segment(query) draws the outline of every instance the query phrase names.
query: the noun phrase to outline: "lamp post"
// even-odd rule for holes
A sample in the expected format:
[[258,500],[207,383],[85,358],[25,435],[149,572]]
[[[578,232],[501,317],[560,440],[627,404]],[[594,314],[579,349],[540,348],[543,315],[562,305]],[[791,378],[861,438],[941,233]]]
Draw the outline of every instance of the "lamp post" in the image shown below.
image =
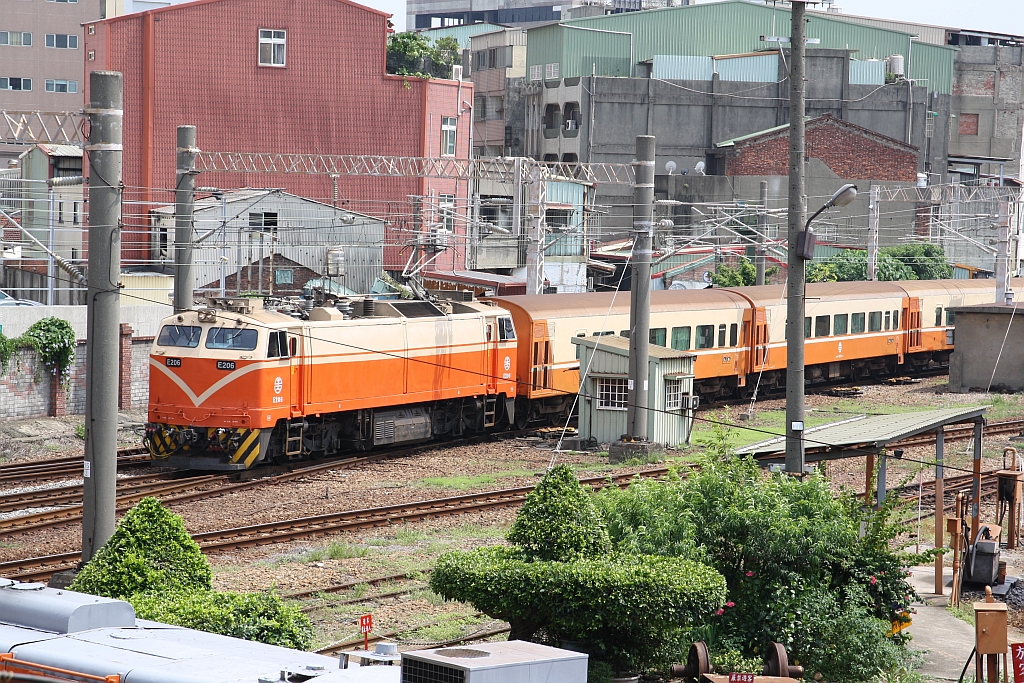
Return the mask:
[[787,431],[786,472],[799,476],[803,475],[805,460],[804,429],[804,414],[805,392],[804,382],[805,304],[805,292],[804,261],[814,259],[815,237],[810,228],[812,222],[823,212],[832,207],[841,207],[850,204],[857,195],[857,187],[853,184],[846,184],[834,193],[831,198],[806,221],[803,231],[798,233],[795,245],[791,241],[790,250],[796,253],[789,260],[798,264],[789,274],[791,288],[789,293],[787,335],[787,389],[786,422]]

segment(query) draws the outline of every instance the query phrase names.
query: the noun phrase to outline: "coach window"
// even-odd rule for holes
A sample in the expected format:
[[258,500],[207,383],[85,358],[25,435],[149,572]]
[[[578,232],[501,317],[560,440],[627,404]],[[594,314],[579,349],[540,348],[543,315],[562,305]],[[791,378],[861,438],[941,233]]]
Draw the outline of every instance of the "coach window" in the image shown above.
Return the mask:
[[718,328],[718,347],[720,348],[726,346],[726,324],[720,324]]
[[945,315],[946,324],[947,326],[955,324],[955,312],[947,307]]
[[851,315],[851,326],[850,330],[853,334],[865,332],[865,313],[855,313]]
[[503,317],[498,319],[499,337],[499,341],[508,341],[516,339],[516,334],[511,317]]
[[842,335],[847,334],[848,326],[848,314],[836,314],[833,319],[833,335]]
[[691,326],[684,326],[682,327],[676,327],[672,328],[671,339],[671,347],[676,350],[689,350],[691,342]]
[[815,321],[815,326],[814,337],[825,337],[830,336],[831,327],[830,322],[831,324],[830,316],[827,315],[823,316],[816,316]]
[[649,338],[650,344],[664,347],[666,344],[666,328],[649,329],[650,339]]
[[935,326],[937,327],[942,325],[942,312],[943,310],[941,306],[937,306],[935,310]]
[[900,311],[895,309],[892,313],[892,330],[899,330]]
[[712,348],[714,345],[714,325],[699,325],[697,329],[696,349]]
[[738,345],[738,323],[734,323],[730,325],[729,336],[729,346],[734,347]]
[[889,311],[884,311],[884,330],[890,330],[891,319],[891,315]]
[[256,330],[250,329],[224,328],[211,328],[207,336],[206,347],[212,349],[250,351],[255,349],[258,341],[258,334]]
[[879,311],[868,313],[868,332],[874,332],[881,331],[882,327],[882,313]]
[[202,333],[202,328],[198,326],[170,325],[164,325],[161,330],[157,340],[157,345],[164,346],[192,348],[197,347]]
[[812,327],[811,323],[812,321],[811,317],[804,317],[804,338],[811,338],[811,331]]

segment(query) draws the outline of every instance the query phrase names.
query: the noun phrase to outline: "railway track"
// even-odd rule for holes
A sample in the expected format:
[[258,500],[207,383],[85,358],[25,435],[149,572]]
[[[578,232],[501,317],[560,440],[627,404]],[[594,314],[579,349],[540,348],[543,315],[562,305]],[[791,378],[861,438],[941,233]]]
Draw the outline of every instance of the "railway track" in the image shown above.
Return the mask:
[[[11,482],[19,484],[35,481],[68,477],[81,477],[84,460],[82,456],[71,456],[12,463],[0,465],[0,484]],[[120,449],[117,456],[119,468],[147,464],[151,461],[145,447]]]

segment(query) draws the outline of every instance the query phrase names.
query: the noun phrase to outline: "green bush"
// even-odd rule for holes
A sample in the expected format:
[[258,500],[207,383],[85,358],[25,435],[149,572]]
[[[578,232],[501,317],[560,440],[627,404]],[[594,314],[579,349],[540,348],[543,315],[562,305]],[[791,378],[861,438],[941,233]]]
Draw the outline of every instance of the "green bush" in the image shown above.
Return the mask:
[[229,592],[199,591],[136,594],[130,598],[139,618],[295,649],[307,649],[312,645],[313,631],[310,621],[297,606],[286,605],[275,592],[242,594]]
[[490,616],[508,621],[512,626],[511,638],[536,639],[542,631],[548,639],[578,641],[589,645],[593,655],[616,666],[619,671],[669,662],[682,643],[686,628],[714,613],[724,602],[726,585],[722,576],[713,569],[690,560],[652,556],[613,555],[597,558],[579,558],[567,562],[527,560],[516,548],[496,546],[469,551],[448,553],[440,557],[430,578],[431,589],[446,598],[468,602]]
[[212,574],[208,562],[188,532],[181,517],[170,512],[156,498],[145,498],[129,511],[120,521],[113,535],[90,562],[80,571],[70,588],[75,591],[123,599],[140,592],[186,590],[211,590]]
[[543,560],[564,560],[576,557],[590,557],[609,550],[608,534],[603,521],[589,495],[579,483],[572,469],[567,465],[558,465],[550,470],[528,496],[508,534],[508,541],[516,545],[531,558]]
[[9,338],[0,333],[0,374],[6,373],[10,359],[18,348],[30,348],[36,350],[43,365],[49,372],[64,381],[67,377],[75,358],[76,339],[73,328],[66,320],[54,317],[45,317],[32,324],[25,334],[19,337]]

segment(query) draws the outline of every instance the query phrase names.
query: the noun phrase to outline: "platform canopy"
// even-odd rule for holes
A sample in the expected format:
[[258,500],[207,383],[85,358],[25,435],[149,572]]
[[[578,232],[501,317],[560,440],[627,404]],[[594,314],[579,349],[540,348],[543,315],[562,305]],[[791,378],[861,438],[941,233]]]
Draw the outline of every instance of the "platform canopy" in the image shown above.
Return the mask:
[[[984,422],[984,414],[989,406],[977,406],[886,415],[863,415],[833,423],[818,426],[804,431],[806,461],[816,461],[875,455],[893,444],[918,435],[932,433],[948,425]],[[741,447],[736,450],[738,455],[750,455],[765,464],[785,461],[785,436],[780,437]]]

